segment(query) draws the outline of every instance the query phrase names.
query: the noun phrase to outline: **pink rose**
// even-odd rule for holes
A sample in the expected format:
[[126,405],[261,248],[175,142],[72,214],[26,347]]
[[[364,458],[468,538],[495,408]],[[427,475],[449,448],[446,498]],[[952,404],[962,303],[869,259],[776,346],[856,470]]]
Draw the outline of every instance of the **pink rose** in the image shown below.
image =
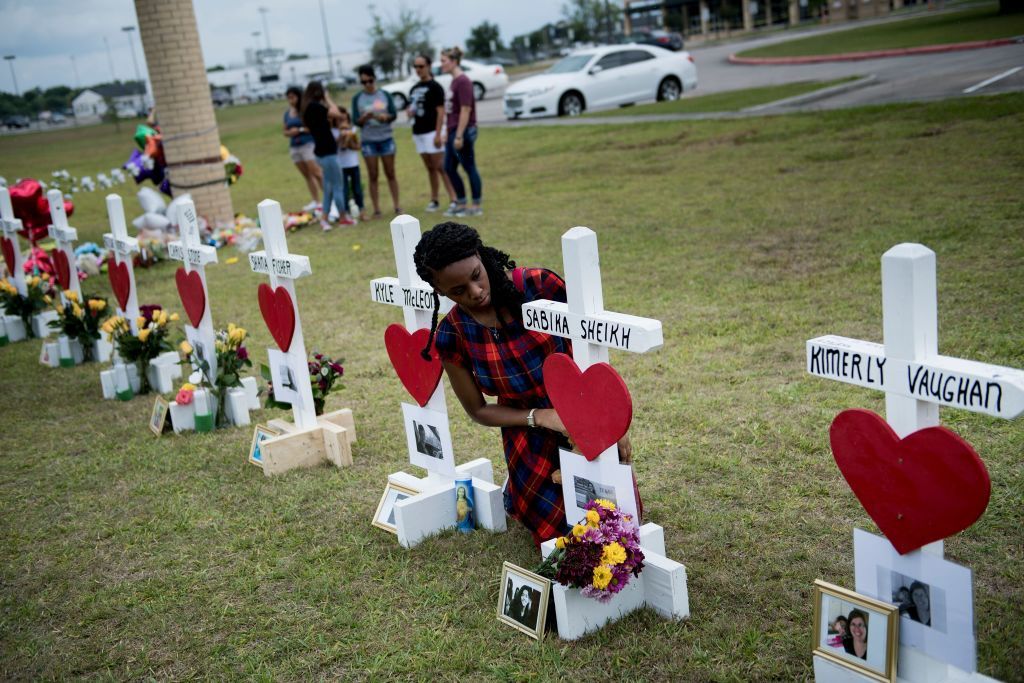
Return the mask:
[[185,389],[181,389],[176,395],[175,402],[179,405],[188,405],[192,403],[193,397],[193,392]]

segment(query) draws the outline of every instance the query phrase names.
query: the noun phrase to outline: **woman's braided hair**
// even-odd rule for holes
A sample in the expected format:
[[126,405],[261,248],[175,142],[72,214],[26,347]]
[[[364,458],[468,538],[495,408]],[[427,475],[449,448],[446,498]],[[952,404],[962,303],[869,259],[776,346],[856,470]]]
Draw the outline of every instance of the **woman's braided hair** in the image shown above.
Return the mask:
[[[417,273],[422,279],[433,286],[435,274],[449,265],[478,254],[488,277],[491,288],[491,301],[496,311],[505,310],[517,319],[522,319],[523,296],[506,274],[517,266],[507,253],[484,245],[477,231],[466,225],[449,221],[438,224],[422,235],[413,255]],[[428,361],[438,323],[440,299],[435,289],[433,296],[434,306],[431,328],[427,344],[420,354]],[[502,317],[499,313],[498,320],[501,325]]]

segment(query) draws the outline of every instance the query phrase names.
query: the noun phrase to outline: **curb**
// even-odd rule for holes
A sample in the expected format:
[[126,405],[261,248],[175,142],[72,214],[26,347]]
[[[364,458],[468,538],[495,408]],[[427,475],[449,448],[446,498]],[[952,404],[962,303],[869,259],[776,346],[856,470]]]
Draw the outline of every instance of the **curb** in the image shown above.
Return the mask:
[[867,86],[875,82],[878,77],[874,74],[870,74],[855,80],[802,94],[742,109],[740,113],[755,113],[774,108],[806,103],[840,94]]
[[873,59],[970,50],[995,47],[1024,42],[1024,35],[1009,38],[936,45],[896,49],[855,52],[832,55],[816,55],[797,57],[768,57],[760,58],[742,57],[732,53],[728,58],[729,63],[744,65],[791,65],[830,62],[856,61]]

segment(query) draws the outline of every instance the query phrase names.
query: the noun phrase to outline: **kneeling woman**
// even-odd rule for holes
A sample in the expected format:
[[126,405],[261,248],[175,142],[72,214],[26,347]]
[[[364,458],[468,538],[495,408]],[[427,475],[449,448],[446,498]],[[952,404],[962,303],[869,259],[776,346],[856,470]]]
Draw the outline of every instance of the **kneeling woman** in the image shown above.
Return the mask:
[[[507,253],[483,245],[477,232],[468,226],[446,221],[423,234],[414,254],[417,273],[435,289],[435,309],[430,342],[436,346],[456,395],[471,418],[482,425],[501,428],[508,471],[507,511],[530,530],[536,544],[568,532],[560,481],[551,478],[559,468],[559,447],[568,447],[564,425],[552,407],[541,376],[544,360],[553,353],[572,354],[569,340],[525,329],[522,319],[522,303],[543,299],[566,302],[565,283],[559,275],[542,268],[517,268]],[[456,306],[438,323],[439,295],[448,297]],[[632,452],[627,437],[620,442],[620,459],[629,463]],[[483,393],[497,397],[497,404],[485,402]]]

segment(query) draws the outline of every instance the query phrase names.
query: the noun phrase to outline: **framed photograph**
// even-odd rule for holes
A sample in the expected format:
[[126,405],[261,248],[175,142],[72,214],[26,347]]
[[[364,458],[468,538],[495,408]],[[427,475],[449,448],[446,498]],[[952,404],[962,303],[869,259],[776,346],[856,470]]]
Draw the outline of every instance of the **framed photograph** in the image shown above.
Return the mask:
[[167,400],[161,396],[156,396],[149,423],[149,428],[155,435],[159,436],[170,426],[168,422],[169,404]]
[[817,579],[814,585],[814,632],[812,653],[881,682],[895,683],[899,624],[898,607]]
[[[211,349],[207,348],[207,343],[203,342],[198,329],[186,324],[185,329],[186,339],[193,348],[195,356],[199,359],[209,362]],[[197,365],[192,365],[194,372],[199,373],[202,378],[202,371]]]
[[287,356],[278,349],[268,349],[268,357],[274,393],[274,400],[290,404],[294,404],[300,401],[297,383],[300,378],[296,377],[293,368],[289,365]]
[[437,473],[454,476],[456,472],[454,455],[447,414],[411,404],[402,403],[402,407],[407,435],[407,442],[411,463]]
[[970,569],[919,550],[901,556],[888,540],[860,529],[854,529],[855,586],[858,592],[894,603],[900,614],[900,644],[919,649],[929,656],[969,672],[977,671],[976,642],[974,628],[972,573]]
[[560,449],[563,494],[565,502],[566,518],[571,525],[586,516],[585,504],[597,498],[610,500],[621,510],[633,516],[633,520],[639,525],[639,517],[633,481],[632,467],[618,463],[604,464],[598,460],[588,461],[583,455]]
[[280,434],[279,430],[263,425],[256,425],[249,453],[248,461],[253,464],[262,467],[263,463],[261,449],[261,443],[266,440]]
[[397,502],[417,495],[419,491],[388,481],[373,518],[372,525],[394,534],[397,532],[394,507]]
[[538,640],[543,639],[551,589],[550,580],[506,561],[503,565],[497,615],[500,622],[507,624]]

